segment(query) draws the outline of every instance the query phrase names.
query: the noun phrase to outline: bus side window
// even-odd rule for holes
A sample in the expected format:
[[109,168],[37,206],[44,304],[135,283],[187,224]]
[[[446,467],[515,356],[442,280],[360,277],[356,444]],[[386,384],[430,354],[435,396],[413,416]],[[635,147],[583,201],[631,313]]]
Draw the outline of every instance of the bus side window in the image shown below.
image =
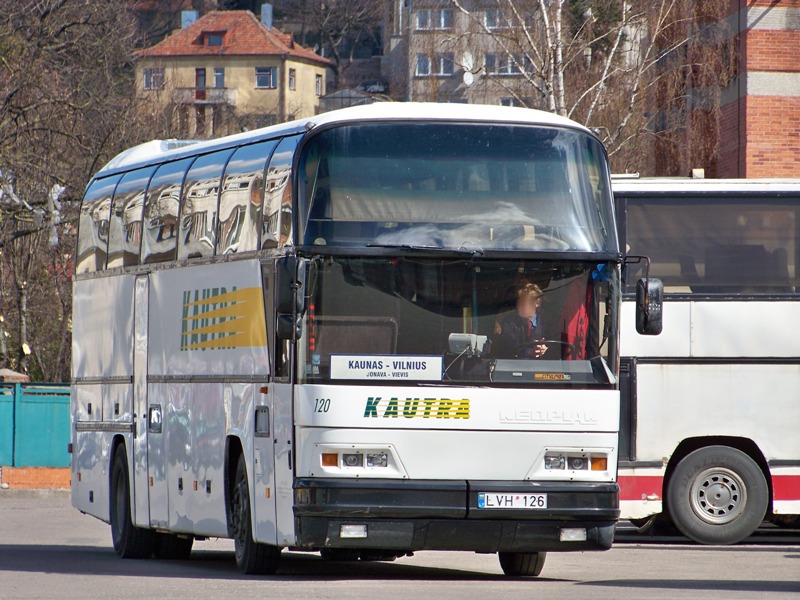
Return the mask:
[[150,183],[145,201],[142,249],[142,264],[175,260],[177,250],[177,235],[179,207],[181,188],[185,174],[191,163],[191,158],[162,165],[155,174]]
[[142,219],[145,190],[156,167],[147,167],[126,173],[122,178],[115,191],[109,225],[108,268],[137,265],[139,260]]
[[219,203],[219,228],[217,238],[217,254],[221,255],[259,250],[259,236],[261,227],[265,169],[266,163],[276,145],[276,140],[268,141],[238,148],[226,166]]
[[[798,275],[794,259],[798,255],[797,228],[797,209],[781,199],[765,197],[731,198],[698,194],[694,197],[668,198],[660,197],[654,198],[642,197],[628,198],[625,227],[629,253],[649,256],[651,260],[650,276],[662,279],[666,294],[774,294],[793,293],[797,288]],[[626,292],[631,293],[639,273],[629,271],[626,277]]]
[[108,244],[109,220],[113,195],[121,176],[115,176],[108,178],[95,180],[87,190],[81,205],[77,246],[76,274],[93,272],[103,270],[106,266]]
[[261,245],[262,249],[281,247],[287,244],[292,244],[292,213],[293,207],[292,172],[293,158],[300,136],[286,137],[279,144],[270,160],[266,178],[264,210],[262,225]]
[[232,150],[224,150],[198,157],[187,173],[182,192],[179,224],[178,259],[196,258],[213,256],[216,243],[217,215],[220,182],[223,169],[232,153]]

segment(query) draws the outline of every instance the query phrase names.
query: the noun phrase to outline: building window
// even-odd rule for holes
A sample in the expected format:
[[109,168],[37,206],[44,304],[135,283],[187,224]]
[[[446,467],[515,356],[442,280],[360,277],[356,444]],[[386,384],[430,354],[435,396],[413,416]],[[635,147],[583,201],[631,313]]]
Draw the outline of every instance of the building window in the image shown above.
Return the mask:
[[222,46],[223,42],[223,33],[209,33],[205,35],[205,41],[207,46]]
[[514,97],[504,97],[500,99],[500,105],[503,106],[513,107],[518,105]]
[[431,75],[438,76],[452,76],[454,73],[454,57],[453,53],[440,53],[429,56],[425,54],[417,54],[416,73],[417,76],[427,76]]
[[323,92],[323,79],[322,75],[318,74],[315,77],[315,91],[317,96],[322,96]]
[[493,75],[521,75],[521,71],[519,65],[525,61],[521,56],[504,53],[487,53],[486,57],[485,66],[486,73]]
[[144,90],[160,90],[164,88],[165,74],[165,69],[161,68],[146,68],[144,71]]
[[416,76],[426,76],[430,75],[430,60],[428,56],[424,54],[418,54],[416,64]]
[[290,90],[296,90],[296,69],[290,68],[288,72],[288,86]]
[[214,68],[214,88],[225,88],[225,72],[224,68]]
[[277,85],[276,67],[256,67],[255,70],[256,84],[256,88],[261,89],[275,89]]
[[485,27],[490,30],[509,28],[511,27],[509,19],[504,16],[501,9],[494,8],[492,9],[486,9],[485,14]]
[[448,30],[453,28],[453,9],[419,9],[416,14],[416,30]]

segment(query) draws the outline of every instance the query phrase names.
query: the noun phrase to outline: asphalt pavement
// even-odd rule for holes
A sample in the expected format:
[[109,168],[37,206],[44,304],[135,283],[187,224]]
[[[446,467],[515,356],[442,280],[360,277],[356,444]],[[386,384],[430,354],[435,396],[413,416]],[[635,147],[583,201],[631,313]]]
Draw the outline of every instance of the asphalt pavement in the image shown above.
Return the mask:
[[409,600],[463,598],[494,600],[545,598],[637,599],[646,598],[739,599],[800,597],[800,533],[769,528],[741,544],[728,547],[701,547],[681,538],[667,536],[641,537],[630,525],[622,524],[615,547],[607,552],[549,554],[540,578],[508,578],[502,574],[496,556],[447,552],[423,552],[391,562],[336,563],[324,561],[315,554],[284,552],[281,568],[274,577],[247,577],[237,572],[230,539],[197,542],[188,561],[120,560],[113,552],[108,525],[72,509],[67,492],[27,492],[0,490],[0,599],[39,598],[91,600],[113,598],[284,598]]

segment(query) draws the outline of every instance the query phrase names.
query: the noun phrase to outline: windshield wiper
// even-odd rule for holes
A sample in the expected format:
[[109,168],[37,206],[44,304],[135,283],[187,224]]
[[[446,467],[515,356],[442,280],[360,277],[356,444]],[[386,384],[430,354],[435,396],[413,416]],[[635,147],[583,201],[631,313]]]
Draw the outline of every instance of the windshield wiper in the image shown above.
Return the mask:
[[483,255],[483,250],[476,245],[475,248],[470,248],[466,247],[467,242],[458,248],[436,246],[424,245],[402,244],[394,244],[370,243],[365,247],[374,248],[401,249],[408,250],[438,250],[446,252],[454,252],[473,255]]
[[384,248],[415,249],[421,249],[428,250],[443,249],[436,246],[421,245],[403,244],[392,244],[374,243],[370,243],[365,245],[368,247],[380,248]]

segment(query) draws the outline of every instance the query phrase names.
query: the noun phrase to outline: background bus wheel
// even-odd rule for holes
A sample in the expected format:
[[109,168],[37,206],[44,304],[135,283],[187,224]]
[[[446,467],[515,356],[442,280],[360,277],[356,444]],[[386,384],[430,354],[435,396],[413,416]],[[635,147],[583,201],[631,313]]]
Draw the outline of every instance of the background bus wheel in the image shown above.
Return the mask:
[[725,446],[712,446],[693,451],[677,465],[668,485],[666,501],[671,518],[677,528],[690,539],[703,544],[732,544],[740,541],[752,534],[764,519],[767,510],[769,498],[767,483],[759,466],[744,452]]
[[191,537],[182,537],[177,535],[161,533],[158,536],[155,547],[155,554],[156,558],[168,560],[187,560],[190,556],[194,539]]
[[339,562],[346,562],[357,561],[360,556],[360,551],[355,549],[337,548],[322,548],[320,551],[320,555],[324,560]]
[[232,497],[231,518],[237,566],[243,574],[273,574],[277,569],[280,557],[280,548],[254,542],[253,536],[248,483],[244,456],[240,456],[238,461],[234,487]]
[[538,576],[541,572],[545,562],[547,552],[529,553],[499,552],[498,554],[500,565],[505,575],[512,576]]
[[150,558],[153,554],[156,540],[154,531],[146,529],[135,527],[132,522],[130,506],[130,495],[127,458],[124,446],[120,446],[115,453],[111,476],[110,516],[113,546],[117,554],[122,558],[130,558],[135,559]]

